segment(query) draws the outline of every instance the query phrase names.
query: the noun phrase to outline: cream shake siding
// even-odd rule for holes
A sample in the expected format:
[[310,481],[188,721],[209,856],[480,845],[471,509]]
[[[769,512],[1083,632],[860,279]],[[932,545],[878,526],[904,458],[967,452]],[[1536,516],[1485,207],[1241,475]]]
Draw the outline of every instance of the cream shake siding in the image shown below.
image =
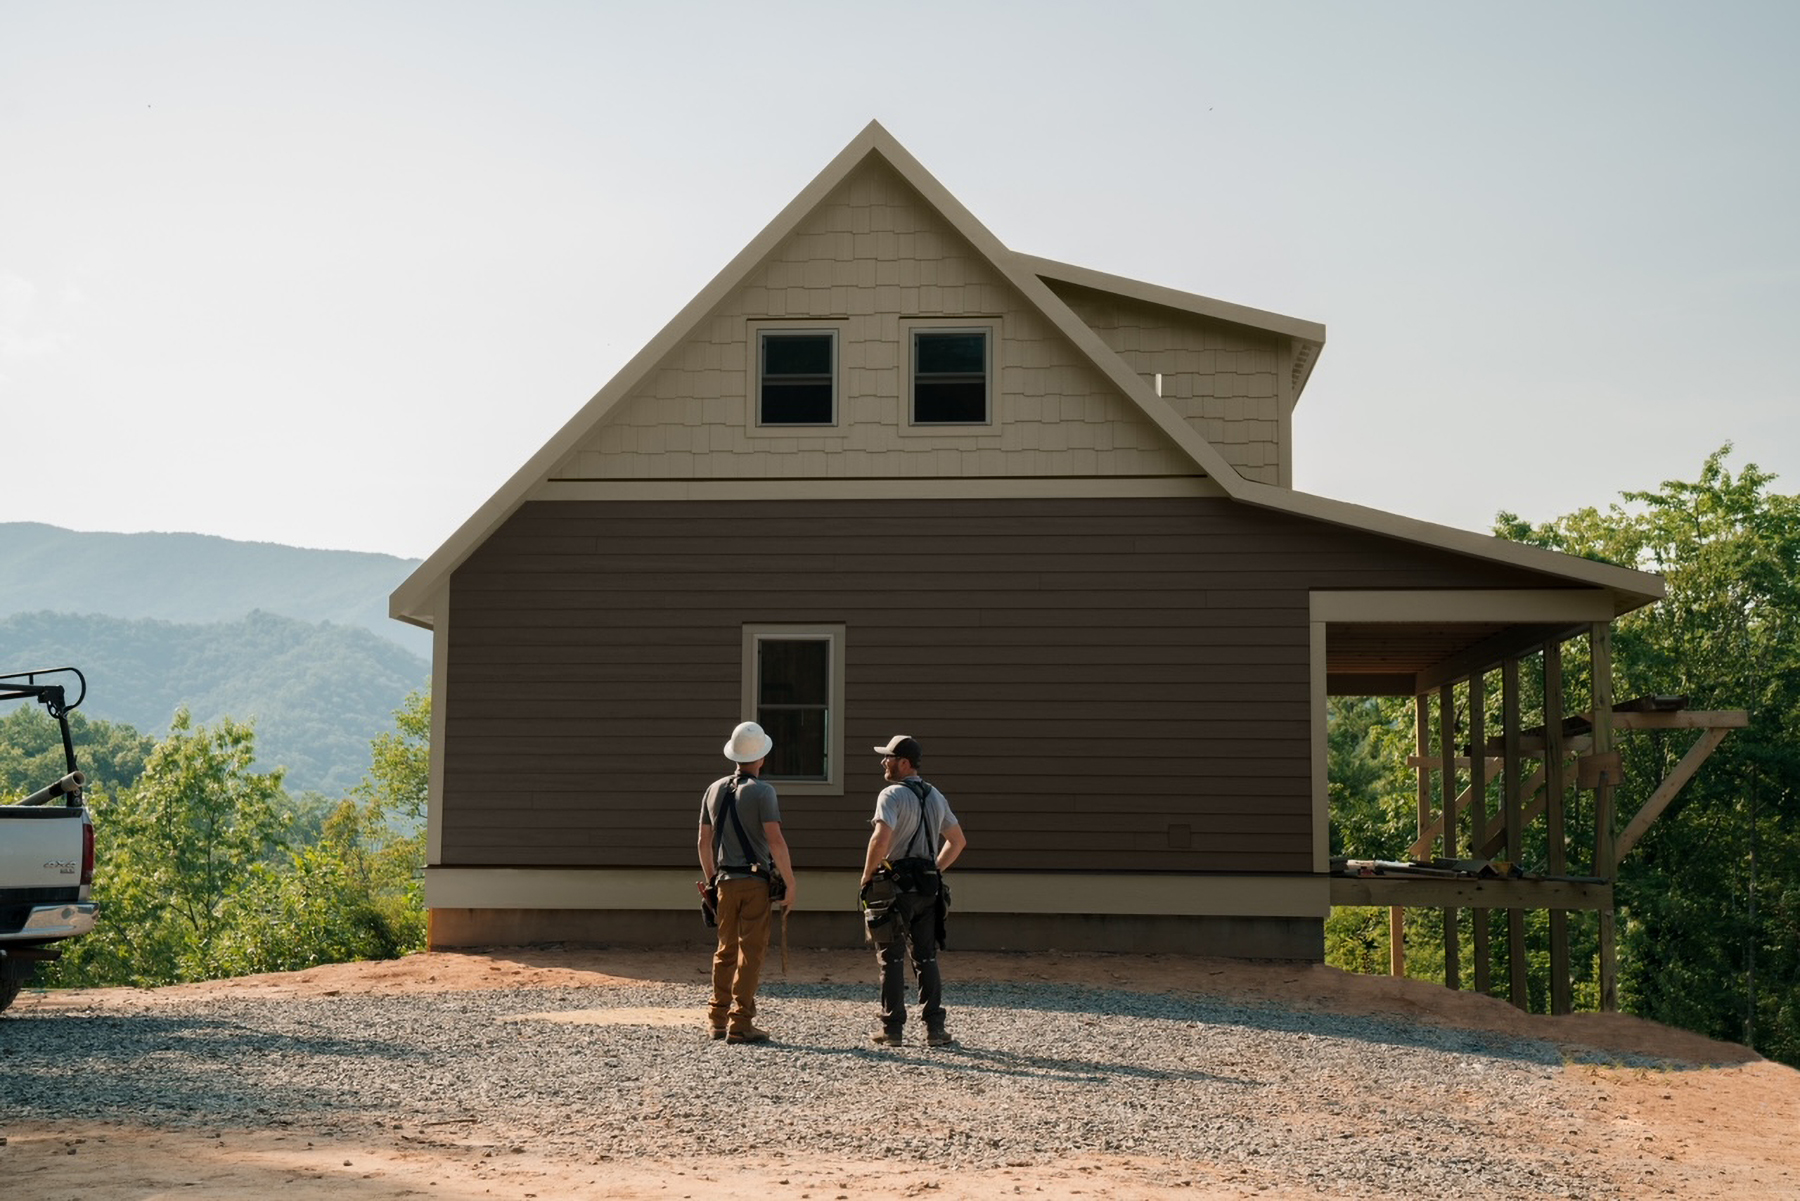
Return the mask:
[[1293,395],[1282,395],[1285,338],[1113,294],[1052,280],[1050,288],[1136,372],[1148,380],[1161,375],[1161,394],[1244,478],[1271,484],[1281,483],[1280,468],[1286,452],[1282,436],[1285,413],[1292,409]]
[[[889,166],[872,161],[855,172],[651,373],[550,475],[555,480],[974,478],[1195,476],[1199,470],[1035,308]],[[907,322],[913,318],[990,325],[995,360],[992,425],[973,428],[908,428],[905,421]],[[839,330],[840,416],[835,426],[756,429],[753,422],[755,339],[759,330],[784,323],[810,328],[812,321]],[[1219,385],[1233,408],[1244,385],[1232,378]],[[1258,443],[1245,460],[1268,453]],[[1213,385],[1189,382],[1183,388],[1205,390]]]

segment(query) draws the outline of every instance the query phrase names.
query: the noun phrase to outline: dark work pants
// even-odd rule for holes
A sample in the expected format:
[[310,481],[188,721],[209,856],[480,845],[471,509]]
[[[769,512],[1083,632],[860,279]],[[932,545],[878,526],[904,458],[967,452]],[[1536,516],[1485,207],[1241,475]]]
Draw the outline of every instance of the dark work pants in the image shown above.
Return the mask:
[[895,899],[895,927],[891,940],[876,949],[881,970],[881,1022],[889,1032],[900,1032],[906,1021],[905,986],[905,960],[909,958],[918,986],[922,1017],[928,1029],[941,1028],[945,1022],[945,1010],[942,1003],[942,984],[937,955],[936,926],[936,898],[903,893]]

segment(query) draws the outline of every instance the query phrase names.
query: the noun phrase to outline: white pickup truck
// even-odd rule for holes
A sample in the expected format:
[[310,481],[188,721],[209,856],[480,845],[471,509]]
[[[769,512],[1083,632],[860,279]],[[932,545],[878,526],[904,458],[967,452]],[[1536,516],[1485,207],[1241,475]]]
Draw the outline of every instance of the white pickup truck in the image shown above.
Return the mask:
[[[85,678],[73,668],[57,668],[0,675],[0,700],[31,699],[43,704],[60,725],[66,766],[63,776],[14,803],[0,805],[0,1011],[9,1006],[32,975],[38,962],[59,957],[58,942],[93,929],[97,908],[91,897],[95,857],[93,827],[83,796],[84,777],[77,767],[67,714],[85,698]],[[72,675],[81,687],[73,703],[67,700],[65,684],[56,678]]]

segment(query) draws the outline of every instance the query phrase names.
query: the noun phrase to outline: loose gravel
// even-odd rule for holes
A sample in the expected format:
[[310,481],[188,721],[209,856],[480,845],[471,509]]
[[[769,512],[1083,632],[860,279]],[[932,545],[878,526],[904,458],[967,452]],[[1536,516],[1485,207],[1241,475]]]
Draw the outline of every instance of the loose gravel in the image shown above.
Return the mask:
[[[30,1123],[108,1122],[196,1129],[282,1128],[345,1138],[401,1130],[455,1131],[461,1140],[590,1160],[711,1156],[728,1152],[731,1130],[751,1129],[792,1157],[895,1158],[952,1169],[1035,1165],[1078,1154],[1139,1156],[1202,1168],[1211,1176],[1279,1177],[1294,1189],[1342,1194],[1595,1196],[1616,1192],[1617,1182],[1557,1137],[1578,1127],[1561,1051],[1549,1044],[1464,1031],[1199,998],[1061,985],[949,984],[954,1048],[869,1046],[874,987],[765,982],[760,1019],[777,1041],[744,1047],[707,1039],[696,989],[674,985],[307,998],[164,1001],[131,1009],[18,1010],[0,1019],[0,1117]],[[681,1025],[559,1021],[532,1015],[662,1007],[681,1015]]]

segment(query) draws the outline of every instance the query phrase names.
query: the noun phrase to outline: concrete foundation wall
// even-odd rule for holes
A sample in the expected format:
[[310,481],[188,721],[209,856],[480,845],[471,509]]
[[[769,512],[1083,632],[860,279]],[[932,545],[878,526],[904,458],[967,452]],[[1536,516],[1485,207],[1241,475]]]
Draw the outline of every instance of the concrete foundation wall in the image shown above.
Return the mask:
[[[1146,915],[951,914],[946,951],[1028,951],[1045,950],[1156,953],[1319,962],[1323,960],[1323,923],[1320,919]],[[561,943],[594,946],[690,948],[702,955],[715,944],[714,932],[703,924],[696,905],[694,912],[561,909],[499,909],[435,908],[430,911],[430,949],[437,950]],[[858,914],[801,912],[790,919],[789,946],[867,951]]]

